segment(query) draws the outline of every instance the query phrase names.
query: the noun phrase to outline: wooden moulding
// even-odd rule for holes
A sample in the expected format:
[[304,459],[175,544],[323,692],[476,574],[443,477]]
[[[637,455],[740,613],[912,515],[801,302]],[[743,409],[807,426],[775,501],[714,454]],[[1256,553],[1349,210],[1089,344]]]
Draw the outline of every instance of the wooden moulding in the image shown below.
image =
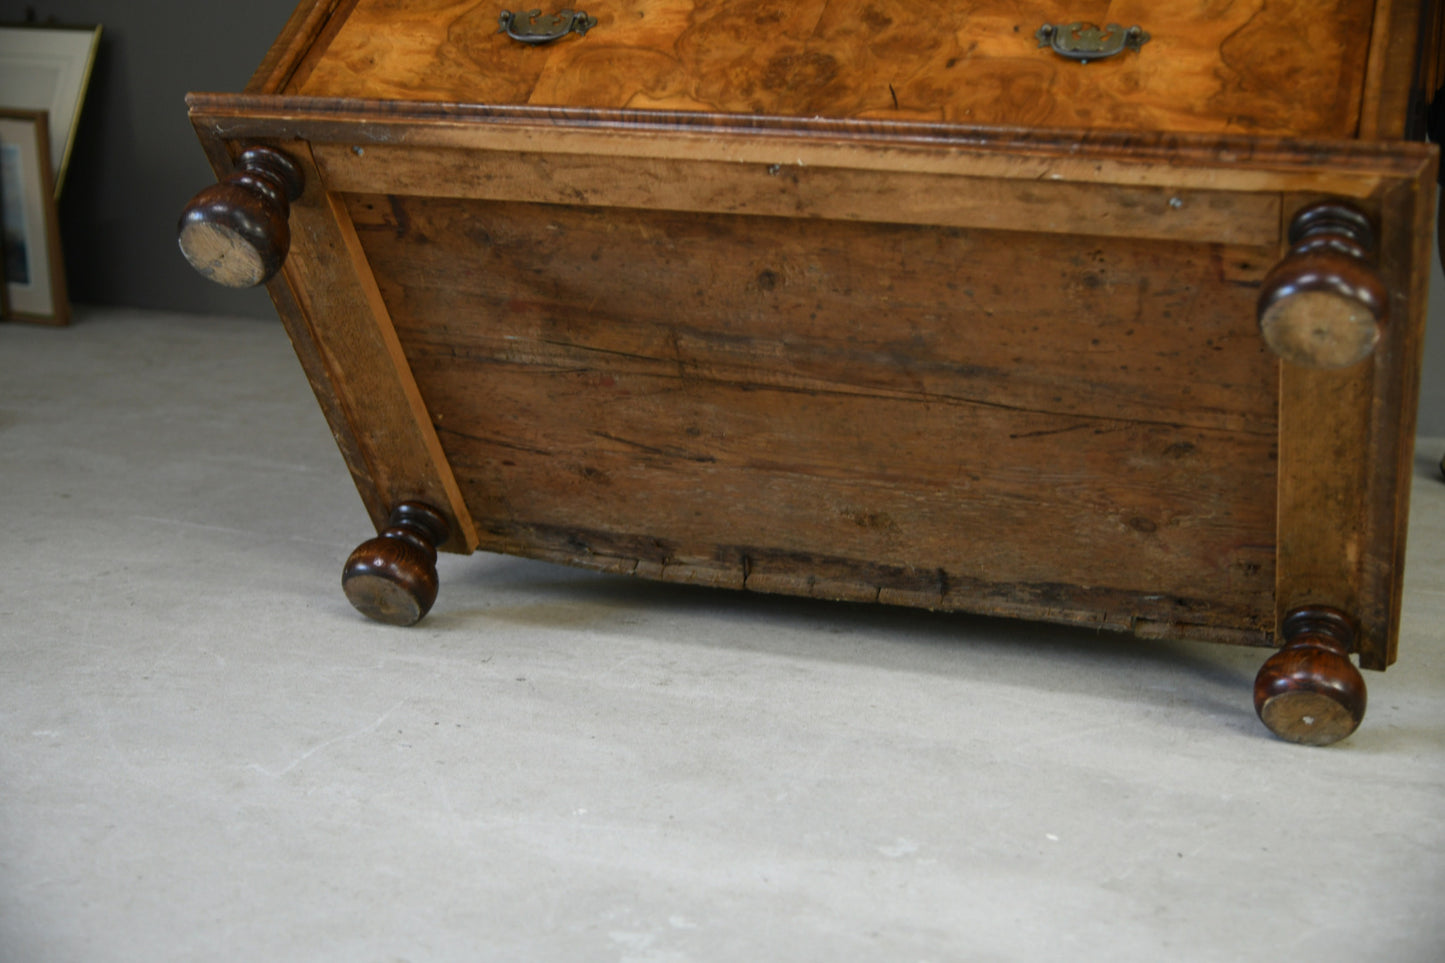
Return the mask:
[[660,208],[688,211],[819,218],[966,227],[1015,228],[1027,225],[1044,232],[1254,244],[1278,227],[1279,213],[1277,196],[1141,186],[907,172],[880,177],[877,172],[789,165],[638,157],[623,165],[593,156],[490,151],[483,157],[462,148],[421,149],[387,144],[358,150],[338,145],[319,145],[315,154],[333,191],[602,206]]
[[1289,192],[1367,198],[1390,180],[1414,176],[1435,148],[1422,144],[1315,141],[1229,136],[983,127],[878,121],[814,120],[639,111],[454,105],[193,93],[186,97],[194,124],[209,127],[220,139],[274,138],[363,148],[388,145],[582,156],[620,161],[646,158],[966,176],[1252,193]]

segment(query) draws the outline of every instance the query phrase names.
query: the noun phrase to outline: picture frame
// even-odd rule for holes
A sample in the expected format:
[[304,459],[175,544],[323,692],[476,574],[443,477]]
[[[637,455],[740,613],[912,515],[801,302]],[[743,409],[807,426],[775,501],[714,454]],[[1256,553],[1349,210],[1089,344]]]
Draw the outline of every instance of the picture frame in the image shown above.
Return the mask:
[[48,111],[53,190],[58,197],[68,168],[82,105],[97,53],[101,32],[101,26],[61,26],[49,24],[6,24],[0,24],[0,108]]
[[49,153],[50,140],[47,111],[0,108],[0,220],[3,224],[3,256],[6,318],[60,325],[69,323],[69,309],[53,182],[53,168]]

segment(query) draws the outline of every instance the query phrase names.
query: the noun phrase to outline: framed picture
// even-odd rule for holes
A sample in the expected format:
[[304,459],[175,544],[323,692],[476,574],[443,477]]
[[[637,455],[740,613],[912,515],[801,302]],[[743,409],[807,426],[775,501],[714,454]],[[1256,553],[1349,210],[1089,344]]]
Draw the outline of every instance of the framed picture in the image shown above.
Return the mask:
[[58,197],[68,165],[83,100],[98,47],[101,27],[61,27],[50,25],[0,25],[0,107],[48,111],[50,133],[49,154],[52,164],[52,181]]
[[6,317],[56,324],[67,324],[69,315],[49,147],[50,142],[46,111],[0,109],[0,218],[3,222],[3,247]]

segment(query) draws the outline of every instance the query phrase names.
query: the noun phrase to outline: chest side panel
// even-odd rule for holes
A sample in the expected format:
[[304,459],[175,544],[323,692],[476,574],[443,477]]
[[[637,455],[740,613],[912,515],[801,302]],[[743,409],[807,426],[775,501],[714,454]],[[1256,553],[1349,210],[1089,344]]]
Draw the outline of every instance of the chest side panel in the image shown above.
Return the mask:
[[498,31],[499,5],[462,0],[360,0],[328,27],[285,91],[306,96],[520,105],[678,110],[780,116],[942,121],[969,124],[1352,137],[1357,132],[1375,4],[1357,0],[1332,5],[1328,17],[1304,0],[1166,4],[1089,2],[1068,8],[1070,18],[1143,27],[1151,36],[1142,49],[1084,65],[1041,48],[1034,35],[1043,24],[1060,22],[1058,5],[994,0],[804,0],[789,4],[749,0],[600,0],[585,7],[598,23],[587,34],[536,47],[519,44]]

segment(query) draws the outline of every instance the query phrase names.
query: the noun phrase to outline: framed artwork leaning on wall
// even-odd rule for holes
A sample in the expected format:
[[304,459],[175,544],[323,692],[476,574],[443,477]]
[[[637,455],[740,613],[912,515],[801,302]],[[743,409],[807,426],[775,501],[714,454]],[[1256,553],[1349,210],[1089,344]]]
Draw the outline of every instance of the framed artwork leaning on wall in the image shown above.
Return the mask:
[[101,26],[67,26],[20,24],[0,24],[0,107],[48,111],[53,190],[58,197],[66,174],[82,105],[99,45]]
[[49,129],[47,111],[0,108],[0,217],[3,221],[3,256],[5,280],[4,317],[63,325],[70,319],[58,225],[52,163],[49,154]]

